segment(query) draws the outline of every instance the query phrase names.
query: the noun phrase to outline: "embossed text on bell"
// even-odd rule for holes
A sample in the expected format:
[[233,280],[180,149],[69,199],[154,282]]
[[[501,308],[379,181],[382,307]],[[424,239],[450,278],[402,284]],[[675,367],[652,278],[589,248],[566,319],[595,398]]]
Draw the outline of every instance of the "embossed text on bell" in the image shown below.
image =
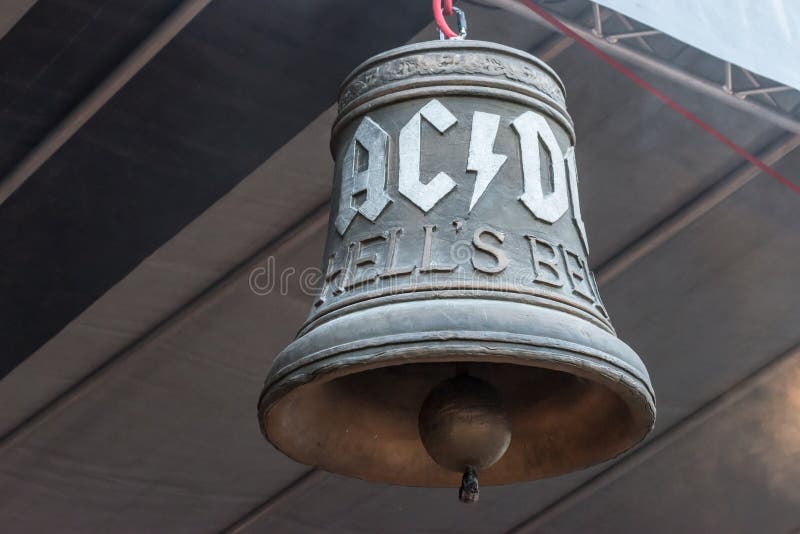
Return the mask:
[[655,399],[647,372],[637,354],[616,336],[588,263],[589,247],[579,204],[574,128],[566,109],[563,85],[551,68],[524,52],[487,42],[452,40],[409,45],[375,56],[354,70],[342,85],[331,147],[336,164],[332,210],[324,262],[324,285],[296,339],[275,360],[259,403],[259,419],[267,440],[296,461],[363,479],[411,486],[458,487],[464,479],[462,499],[469,500],[472,486],[502,484],[564,474],[613,458],[641,441],[655,424]]

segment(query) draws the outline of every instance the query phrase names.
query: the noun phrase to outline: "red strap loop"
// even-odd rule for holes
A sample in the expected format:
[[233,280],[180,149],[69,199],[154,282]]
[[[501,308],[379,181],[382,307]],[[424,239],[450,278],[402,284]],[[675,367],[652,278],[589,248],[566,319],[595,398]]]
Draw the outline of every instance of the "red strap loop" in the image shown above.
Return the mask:
[[453,0],[445,0],[443,1],[442,12],[443,10],[445,16],[451,16],[453,13]]
[[451,15],[453,12],[452,0],[432,0],[432,8],[435,22],[440,30],[446,38],[450,39],[458,36],[448,25],[444,17],[446,15]]

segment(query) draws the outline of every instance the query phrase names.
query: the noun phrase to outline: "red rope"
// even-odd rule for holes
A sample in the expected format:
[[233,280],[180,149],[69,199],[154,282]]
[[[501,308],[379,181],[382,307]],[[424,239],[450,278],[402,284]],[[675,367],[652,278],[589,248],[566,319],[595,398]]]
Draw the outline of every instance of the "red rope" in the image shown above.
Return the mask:
[[446,15],[452,15],[453,11],[452,4],[453,0],[444,0],[444,6],[442,5],[443,0],[432,0],[432,6],[434,19],[438,27],[445,37],[449,39],[458,36],[448,25],[444,17]]
[[[601,59],[612,67],[681,115],[714,137],[729,148],[778,182],[786,186],[800,196],[800,186],[793,183],[757,157],[753,155],[720,132],[641,78],[614,59],[593,45],[539,6],[528,0],[520,0],[521,3],[543,18],[561,32],[569,37]],[[438,3],[434,0],[434,6]]]

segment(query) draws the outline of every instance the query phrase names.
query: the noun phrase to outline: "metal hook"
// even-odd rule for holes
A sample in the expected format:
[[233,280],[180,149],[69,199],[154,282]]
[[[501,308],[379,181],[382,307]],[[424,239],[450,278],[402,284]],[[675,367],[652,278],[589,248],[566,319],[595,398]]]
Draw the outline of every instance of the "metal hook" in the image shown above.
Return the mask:
[[[467,31],[467,25],[466,16],[463,10],[457,7],[453,6],[453,12],[455,12],[457,16],[458,31],[458,35],[450,39],[461,40],[466,39]],[[449,40],[439,28],[439,39],[442,40]]]

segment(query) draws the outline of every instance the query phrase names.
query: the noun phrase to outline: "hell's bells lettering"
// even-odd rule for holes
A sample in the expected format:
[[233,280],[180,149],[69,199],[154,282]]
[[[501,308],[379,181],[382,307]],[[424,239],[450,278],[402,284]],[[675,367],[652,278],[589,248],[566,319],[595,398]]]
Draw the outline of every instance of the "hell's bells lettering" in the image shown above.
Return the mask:
[[[418,275],[474,274],[490,277],[504,272],[513,264],[531,274],[514,280],[536,291],[554,291],[567,294],[607,317],[585,258],[589,251],[578,199],[575,153],[572,146],[563,151],[548,121],[541,114],[525,111],[514,117],[504,117],[516,140],[519,159],[518,200],[539,224],[552,225],[570,212],[580,240],[581,253],[528,231],[510,234],[487,225],[472,227],[466,236],[458,218],[450,225],[422,223],[417,227],[396,227],[348,236],[343,254],[332,254],[328,259],[323,289],[316,306],[322,306],[328,299],[377,282],[399,281]],[[433,143],[445,136],[460,120],[438,100],[432,99],[422,106],[401,128],[395,141],[372,117],[363,118],[345,149],[341,171],[341,192],[335,226],[339,235],[343,237],[359,214],[374,224],[393,201],[389,193],[389,153],[396,147],[398,157],[397,194],[425,214],[432,212],[443,199],[461,185],[455,177],[466,171],[475,174],[473,191],[459,197],[467,199],[461,213],[467,217],[491,189],[494,180],[506,165],[510,155],[495,152],[495,144],[503,116],[478,110],[472,112],[468,133],[469,143],[465,150],[466,169],[449,169],[424,177],[421,170],[423,126],[426,122],[434,133]],[[454,242],[466,246],[466,258],[456,263],[452,248]],[[528,254],[522,258],[518,252],[526,250]]]

